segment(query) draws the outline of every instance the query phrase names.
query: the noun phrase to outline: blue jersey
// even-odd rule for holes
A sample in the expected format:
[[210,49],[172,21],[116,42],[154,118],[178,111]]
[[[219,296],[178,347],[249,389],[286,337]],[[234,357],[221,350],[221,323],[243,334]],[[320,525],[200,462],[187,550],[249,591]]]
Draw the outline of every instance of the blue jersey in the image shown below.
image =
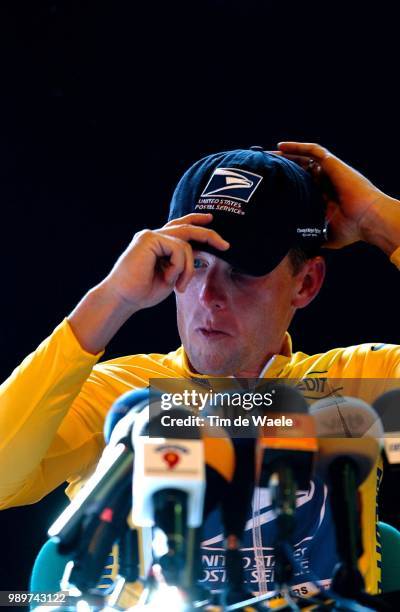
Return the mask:
[[[295,566],[292,583],[293,587],[304,595],[312,589],[310,583],[318,579],[324,587],[328,586],[338,559],[336,551],[336,534],[327,493],[327,487],[318,479],[311,481],[309,490],[297,492],[295,528],[292,538],[293,554],[295,561]],[[254,592],[261,593],[275,589],[274,567],[275,563],[275,545],[277,537],[276,515],[272,508],[269,490],[265,488],[257,488],[252,501],[252,514],[247,521],[242,542],[243,566],[247,588]],[[208,517],[204,527],[201,549],[203,574],[201,580],[203,584],[214,590],[222,589],[226,578],[222,527],[220,511],[216,509]]]

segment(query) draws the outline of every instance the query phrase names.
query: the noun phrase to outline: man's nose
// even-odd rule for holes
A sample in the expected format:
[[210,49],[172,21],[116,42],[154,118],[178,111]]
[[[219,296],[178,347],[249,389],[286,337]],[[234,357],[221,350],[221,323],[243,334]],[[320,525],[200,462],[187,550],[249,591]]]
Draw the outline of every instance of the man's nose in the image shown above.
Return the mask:
[[215,271],[211,271],[204,276],[199,298],[202,305],[207,308],[212,309],[222,309],[226,307],[227,301],[227,294],[226,289],[224,286],[223,279]]

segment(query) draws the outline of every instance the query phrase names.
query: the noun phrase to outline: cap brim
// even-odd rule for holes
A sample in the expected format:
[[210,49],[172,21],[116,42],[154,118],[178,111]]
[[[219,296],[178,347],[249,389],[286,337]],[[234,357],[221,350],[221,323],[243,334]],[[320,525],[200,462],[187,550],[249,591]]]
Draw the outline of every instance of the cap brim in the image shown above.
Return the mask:
[[262,276],[271,272],[280,263],[290,250],[291,242],[281,239],[277,242],[276,237],[268,236],[265,230],[261,236],[249,236],[245,227],[240,227],[239,231],[233,224],[224,223],[224,219],[221,218],[215,219],[205,227],[214,230],[230,243],[230,248],[225,251],[214,248],[207,243],[202,243],[194,241],[190,243],[193,249],[207,252],[224,260],[234,267],[246,274],[257,276]]

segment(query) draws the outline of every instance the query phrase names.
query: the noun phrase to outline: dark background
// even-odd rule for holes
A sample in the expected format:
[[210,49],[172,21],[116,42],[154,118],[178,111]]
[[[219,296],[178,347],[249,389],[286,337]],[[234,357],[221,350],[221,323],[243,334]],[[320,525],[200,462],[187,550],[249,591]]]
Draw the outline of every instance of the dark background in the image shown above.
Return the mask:
[[[215,151],[258,144],[274,149],[279,140],[317,141],[332,149],[393,196],[399,195],[398,144],[398,23],[392,3],[382,1],[368,7],[364,3],[237,1],[218,0],[133,2],[56,1],[3,4],[0,138],[1,274],[0,376],[3,381],[17,364],[57,325],[88,289],[102,279],[137,229],[160,226],[166,217],[170,195],[182,171],[201,156]],[[295,349],[310,353],[365,341],[400,342],[398,319],[398,272],[377,249],[362,243],[328,256],[328,279],[318,299],[298,315],[292,329]],[[0,515],[2,546],[0,589],[24,589],[34,556],[45,537],[45,530],[66,502],[61,489],[34,506],[3,511]],[[166,352],[178,346],[172,299],[153,310],[139,313],[109,345],[105,358],[138,352]]]

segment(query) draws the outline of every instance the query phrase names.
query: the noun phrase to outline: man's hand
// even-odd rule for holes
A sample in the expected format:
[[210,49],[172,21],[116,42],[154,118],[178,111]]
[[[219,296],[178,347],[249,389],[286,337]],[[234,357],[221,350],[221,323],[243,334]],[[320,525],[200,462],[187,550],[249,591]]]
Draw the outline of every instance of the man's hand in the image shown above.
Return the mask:
[[400,226],[400,208],[397,201],[383,193],[364,176],[335,156],[325,148],[317,144],[313,143],[280,142],[278,153],[297,163],[305,169],[310,171],[321,189],[327,202],[327,214],[329,222],[327,246],[331,248],[340,248],[357,241],[362,240],[375,244],[389,254],[400,244],[394,235],[391,240],[379,235],[379,229],[376,224],[396,217]]
[[144,230],[137,233],[128,247],[118,260],[108,277],[104,281],[108,288],[132,307],[135,311],[153,306],[164,300],[176,286],[177,291],[184,291],[193,274],[193,255],[189,241],[195,241],[208,244],[224,252],[230,245],[216,232],[205,227],[212,219],[212,214],[193,213],[171,221],[158,230]]
[[222,251],[229,249],[229,244],[215,231],[204,227],[213,219],[211,214],[193,213],[171,221],[158,230],[144,230],[137,233],[127,248],[118,260],[108,276],[85,296],[68,318],[75,335],[83,348],[92,353],[96,353],[103,349],[128,318],[138,311],[155,305],[164,300],[175,288],[179,291],[184,291],[194,272],[192,249],[188,241],[194,241],[210,245]]

